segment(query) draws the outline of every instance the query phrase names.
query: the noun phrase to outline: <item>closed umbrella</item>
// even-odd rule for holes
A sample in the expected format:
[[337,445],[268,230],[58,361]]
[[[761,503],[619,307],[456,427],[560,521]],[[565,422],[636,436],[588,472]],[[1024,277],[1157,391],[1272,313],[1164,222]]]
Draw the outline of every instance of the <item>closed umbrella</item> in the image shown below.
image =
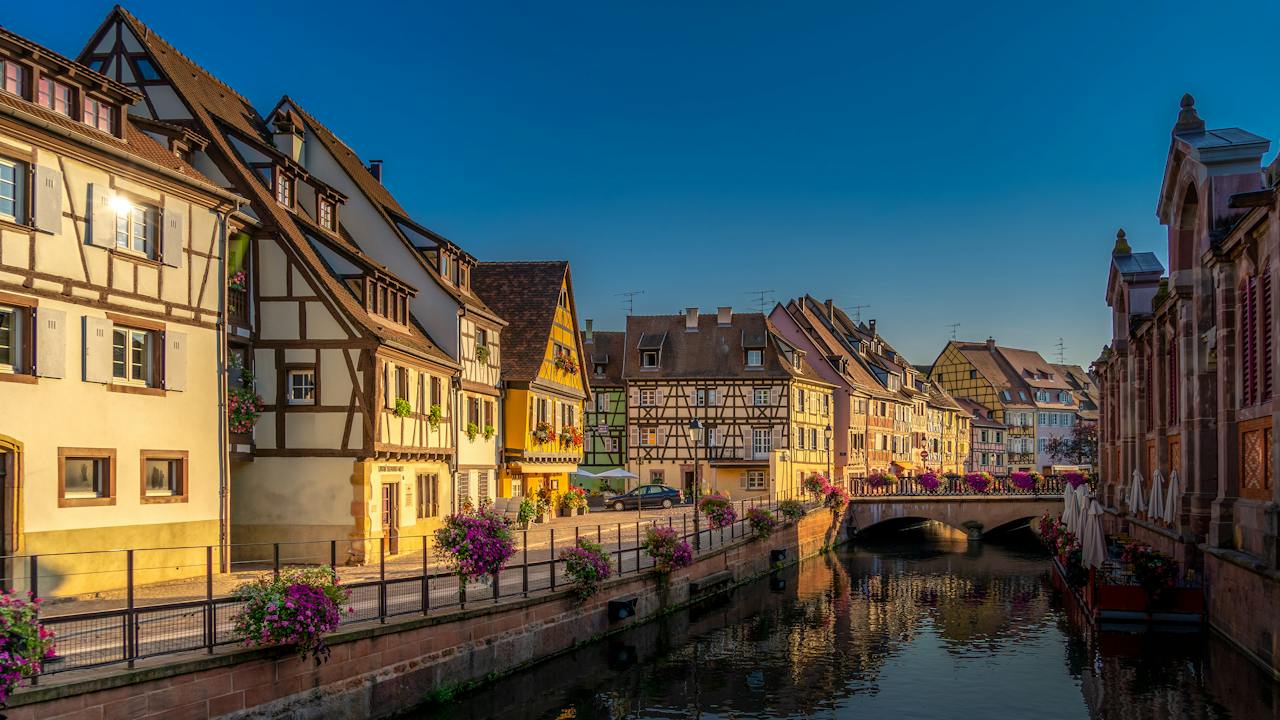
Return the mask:
[[1082,531],[1086,511],[1089,506],[1089,502],[1092,496],[1087,485],[1081,485],[1075,489],[1076,498],[1075,503],[1075,522],[1074,531],[1078,534]]
[[1083,564],[1087,568],[1100,568],[1106,559],[1106,549],[1101,517],[1104,511],[1096,499],[1089,497],[1084,513],[1083,528],[1080,534]]
[[1136,515],[1146,509],[1146,505],[1144,501],[1142,487],[1142,476],[1136,468],[1133,472],[1128,501],[1130,515]]
[[1178,509],[1178,502],[1181,491],[1181,483],[1177,471],[1173,470],[1170,475],[1169,482],[1169,486],[1163,510],[1163,519],[1172,526],[1176,521]]
[[1165,503],[1162,485],[1163,485],[1163,479],[1162,474],[1158,468],[1153,472],[1152,485],[1149,499],[1150,517],[1157,520],[1162,519],[1165,509]]
[[1075,518],[1077,511],[1077,496],[1073,489],[1068,485],[1064,491],[1064,509],[1061,518],[1062,522],[1071,530],[1074,526]]

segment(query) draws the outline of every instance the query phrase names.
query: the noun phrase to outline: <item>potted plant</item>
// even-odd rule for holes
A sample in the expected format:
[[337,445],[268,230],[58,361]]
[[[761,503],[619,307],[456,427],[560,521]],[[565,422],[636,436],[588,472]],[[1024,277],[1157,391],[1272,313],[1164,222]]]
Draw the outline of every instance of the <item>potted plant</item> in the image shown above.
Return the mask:
[[239,374],[238,382],[230,383],[227,391],[228,401],[227,408],[229,431],[235,433],[251,433],[259,418],[264,405],[262,397],[256,393],[253,374],[243,367],[238,359],[233,359],[231,369],[237,370]]
[[654,559],[656,571],[665,575],[677,569],[691,565],[693,560],[692,550],[686,540],[679,539],[676,530],[670,527],[650,526],[646,531],[646,535],[642,546],[650,557]]
[[553,493],[547,488],[543,487],[538,489],[535,494],[535,498],[536,514],[535,521],[539,523],[546,523],[550,521],[550,515],[551,511],[554,506],[553,502],[554,498]]
[[775,516],[769,511],[765,509],[753,507],[747,511],[746,518],[752,530],[753,536],[758,539],[765,539],[769,537],[777,527],[778,522]]
[[737,518],[736,513],[729,499],[720,493],[716,493],[702,498],[699,504],[699,510],[707,517],[710,529],[716,529],[727,527],[733,524]]
[[517,514],[517,523],[521,530],[528,530],[532,522],[538,513],[537,503],[531,499],[526,497],[521,500]]
[[309,568],[288,568],[277,574],[266,574],[235,589],[232,596],[244,603],[235,620],[235,631],[243,638],[246,646],[294,644],[301,659],[311,655],[317,665],[328,659],[330,651],[322,636],[337,629],[341,621],[342,608],[348,603],[349,592],[339,585],[336,573],[330,566]]
[[981,493],[985,492],[991,488],[994,478],[990,473],[983,471],[967,473],[964,477],[965,482],[974,492]]
[[483,364],[487,364],[490,356],[490,350],[488,346],[482,345],[478,345],[476,348],[476,359]]
[[583,444],[583,436],[580,430],[574,425],[567,425],[561,428],[559,435],[559,439],[562,447],[569,447],[580,448]]
[[850,497],[848,492],[843,486],[829,484],[824,488],[823,505],[837,512],[844,509],[850,501]]
[[445,559],[448,567],[463,581],[495,576],[515,552],[515,544],[508,520],[490,508],[483,508],[470,512],[462,512],[446,516],[443,526],[435,531],[435,546]]
[[473,422],[469,422],[466,426],[464,431],[470,441],[474,441],[479,433],[479,428],[477,424]]
[[239,270],[228,277],[228,288],[230,289],[242,291],[246,289],[246,275],[243,270]]
[[579,538],[574,546],[563,550],[558,557],[565,563],[565,573],[573,585],[574,591],[580,600],[584,600],[597,593],[602,582],[611,576],[612,568],[608,552],[600,545],[585,538]]
[[394,413],[397,417],[404,418],[408,417],[412,413],[412,408],[407,399],[403,398],[397,397],[394,404]]
[[819,496],[823,494],[824,487],[828,484],[827,480],[824,476],[814,473],[806,477],[802,482],[802,489],[811,494]]
[[932,472],[926,472],[918,478],[920,486],[928,492],[933,492],[937,490],[940,485],[940,480],[937,474]]
[[554,429],[550,423],[545,421],[539,421],[532,432],[533,439],[538,443],[543,444],[548,443],[554,435]]
[[867,485],[871,488],[877,490],[886,488],[897,481],[897,477],[891,473],[886,472],[884,473],[874,473],[867,477]]
[[428,422],[433,429],[439,425],[443,418],[443,414],[441,406],[438,404],[432,404],[429,409],[427,416]]
[[578,365],[571,355],[567,354],[556,354],[553,359],[553,366],[562,372],[569,373],[577,371]]
[[483,436],[485,440],[492,439],[496,433],[496,431],[493,425],[485,424],[481,430]]
[[804,516],[805,512],[804,506],[799,500],[789,499],[779,503],[778,510],[779,514],[789,521],[794,522]]
[[1010,482],[1017,488],[1024,491],[1034,491],[1042,478],[1039,473],[1022,471],[1018,471],[1010,474],[1009,478]]
[[0,594],[0,707],[4,707],[9,697],[24,677],[36,676],[42,671],[44,661],[55,656],[54,634],[41,624],[38,617],[40,600],[28,594],[26,599],[5,592]]

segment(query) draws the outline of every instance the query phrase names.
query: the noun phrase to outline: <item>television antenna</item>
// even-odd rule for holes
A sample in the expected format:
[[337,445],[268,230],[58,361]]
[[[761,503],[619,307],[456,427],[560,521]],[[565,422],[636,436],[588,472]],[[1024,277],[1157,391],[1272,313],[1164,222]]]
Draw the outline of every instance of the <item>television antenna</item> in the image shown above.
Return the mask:
[[951,329],[951,340],[956,342],[957,338],[957,331],[961,324],[959,323],[954,323],[946,325]]
[[644,294],[644,291],[625,291],[627,292],[616,293],[615,296],[626,298],[622,302],[627,309],[627,315],[630,316],[634,314],[634,297],[638,295]]
[[855,315],[855,324],[861,324],[861,313],[863,309],[872,307],[870,304],[859,304],[849,307],[853,311]]
[[747,291],[746,294],[758,296],[757,301],[760,313],[764,315],[767,302],[767,297],[774,292],[771,288],[767,290],[759,290]]
[[1056,345],[1056,352],[1058,359],[1058,364],[1065,364],[1065,345],[1063,340],[1060,336]]

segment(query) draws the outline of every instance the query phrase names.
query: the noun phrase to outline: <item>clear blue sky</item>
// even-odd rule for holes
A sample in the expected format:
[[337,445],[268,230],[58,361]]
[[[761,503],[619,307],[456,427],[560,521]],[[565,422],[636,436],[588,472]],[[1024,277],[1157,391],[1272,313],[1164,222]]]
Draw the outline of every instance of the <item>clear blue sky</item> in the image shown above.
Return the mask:
[[[172,43],[267,110],[287,91],[366,157],[386,159],[386,181],[413,215],[484,259],[568,258],[572,262],[580,315],[619,328],[624,312],[616,292],[639,290],[637,313],[672,313],[687,305],[749,307],[756,289],[782,300],[805,291],[846,304],[867,303],[887,338],[915,363],[931,363],[957,321],[961,337],[1037,349],[1050,358],[1061,335],[1070,361],[1088,364],[1108,337],[1104,279],[1115,228],[1124,226],[1134,247],[1165,254],[1164,233],[1153,213],[1179,96],[1189,90],[1210,127],[1239,126],[1273,139],[1280,135],[1273,38],[1280,6],[1189,3],[956,3],[746,2],[328,3],[228,2],[215,3],[133,2],[126,6]],[[107,3],[74,1],[8,4],[0,21],[14,31],[73,56],[110,8]]]

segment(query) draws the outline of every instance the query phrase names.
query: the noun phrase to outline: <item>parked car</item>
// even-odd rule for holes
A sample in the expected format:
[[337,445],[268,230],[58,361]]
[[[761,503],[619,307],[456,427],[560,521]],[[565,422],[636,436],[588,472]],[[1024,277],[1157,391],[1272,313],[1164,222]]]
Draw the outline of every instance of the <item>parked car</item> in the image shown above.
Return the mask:
[[683,501],[683,495],[681,491],[661,484],[648,484],[636,488],[626,493],[612,497],[609,501],[610,506],[619,511],[627,509],[650,508],[670,508],[675,504]]

